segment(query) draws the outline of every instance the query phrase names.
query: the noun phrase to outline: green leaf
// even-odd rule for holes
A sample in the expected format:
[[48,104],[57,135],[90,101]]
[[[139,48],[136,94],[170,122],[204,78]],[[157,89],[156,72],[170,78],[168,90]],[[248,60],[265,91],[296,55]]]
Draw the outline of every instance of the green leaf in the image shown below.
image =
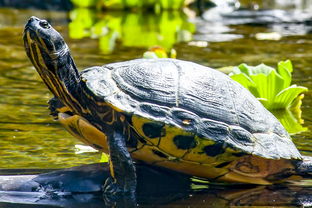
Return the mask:
[[239,68],[235,70],[240,70],[235,72],[237,73],[243,73],[247,75],[251,75],[249,73],[249,66],[247,64],[243,63],[244,64],[241,64],[237,67]]
[[238,82],[246,88],[253,94],[257,97],[259,97],[260,96],[255,83],[254,83],[252,79],[245,74],[243,73],[239,74],[235,74],[231,75],[231,78],[236,81]]
[[272,105],[272,109],[287,108],[291,107],[292,102],[296,99],[296,97],[300,95],[302,93],[308,90],[306,87],[296,86],[298,85],[293,85],[283,90],[277,94],[275,100],[274,105]]
[[288,88],[286,87],[290,86],[291,82],[291,74],[293,70],[293,68],[292,64],[290,60],[285,60],[287,61],[280,61],[278,64],[278,72],[282,77],[284,79],[284,83],[283,88]]
[[260,64],[260,65],[254,67],[250,66],[248,66],[249,75],[255,75],[259,74],[268,75],[273,71],[275,71],[275,69],[264,64]]
[[[308,130],[308,128],[301,125],[303,122],[300,115],[297,115],[298,111],[292,111],[288,109],[284,109],[286,110],[273,110],[272,112],[277,118],[281,123],[287,131],[288,133],[293,134],[294,134],[306,131]],[[299,107],[300,114],[301,114],[300,108]],[[299,120],[298,118],[299,116]]]
[[[258,92],[258,96],[257,97],[266,99],[268,101],[266,102],[265,103],[265,107],[269,109],[271,108],[272,103],[274,103],[275,96],[283,89],[282,87],[284,83],[283,79],[279,76],[277,74],[275,70],[270,70],[270,73],[266,75],[266,74],[259,73],[261,74],[254,74],[250,76],[256,85],[257,87]],[[266,73],[268,72],[267,70]]]
[[[257,87],[256,87],[256,89],[258,93],[257,97],[262,98],[266,98],[264,99],[270,100],[271,95],[268,95],[268,89],[267,91],[269,84],[268,86],[267,77],[265,74],[259,74],[257,75],[252,75],[250,76],[253,81]],[[263,87],[258,87],[258,86],[262,85],[261,86]]]

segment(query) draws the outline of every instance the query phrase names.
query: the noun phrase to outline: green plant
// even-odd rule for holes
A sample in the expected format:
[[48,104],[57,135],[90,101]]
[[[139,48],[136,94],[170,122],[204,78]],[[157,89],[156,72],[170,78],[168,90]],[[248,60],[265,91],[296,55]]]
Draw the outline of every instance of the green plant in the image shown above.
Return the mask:
[[[287,109],[283,110],[273,110],[272,112],[281,123],[287,131],[291,135],[306,131],[308,130],[308,128],[302,126],[303,122],[303,121],[300,116],[301,112],[302,111],[297,111],[295,112],[291,110]],[[299,116],[298,114],[299,112]]]
[[[293,104],[297,104],[303,97],[303,96],[298,97],[298,96],[309,89],[305,87],[294,85],[289,85],[291,84],[293,68],[291,61],[287,60],[288,61],[282,61],[277,64],[277,70],[271,67],[264,64],[261,64],[257,66],[250,66],[246,64],[242,64],[237,67],[234,67],[232,72],[229,75],[232,79],[238,82],[250,91],[253,95],[259,99],[266,108],[270,110],[281,109],[287,109],[292,108]],[[294,101],[297,99],[296,103]]]

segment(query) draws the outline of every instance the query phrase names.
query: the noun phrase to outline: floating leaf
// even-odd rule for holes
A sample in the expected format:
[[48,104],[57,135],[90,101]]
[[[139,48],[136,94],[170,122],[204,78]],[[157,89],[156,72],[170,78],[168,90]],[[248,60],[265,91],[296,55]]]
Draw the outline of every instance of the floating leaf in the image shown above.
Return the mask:
[[292,64],[290,60],[285,60],[287,61],[282,61],[278,63],[278,73],[283,77],[284,81],[283,89],[284,88],[288,88],[286,87],[290,86],[291,82],[291,74],[293,70],[293,68]]
[[291,105],[296,98],[302,93],[308,90],[307,89],[307,88],[294,85],[290,86],[291,87],[286,88],[276,95],[274,105],[272,103],[272,109],[277,109],[285,107],[283,106],[291,107]]

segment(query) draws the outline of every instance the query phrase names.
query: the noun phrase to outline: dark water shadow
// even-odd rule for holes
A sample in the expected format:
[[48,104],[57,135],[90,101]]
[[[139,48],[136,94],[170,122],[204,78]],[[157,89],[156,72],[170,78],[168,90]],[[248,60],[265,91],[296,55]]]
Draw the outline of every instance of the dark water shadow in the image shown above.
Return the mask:
[[[307,206],[312,205],[312,187],[307,186],[281,185],[264,186],[246,185],[218,185],[204,182],[199,182],[185,175],[163,169],[142,164],[137,164],[138,179],[137,196],[137,202],[139,207],[186,207],[190,205],[200,207],[217,207],[240,206]],[[129,207],[129,204],[125,204],[118,202],[114,204],[108,202],[101,192],[103,184],[109,174],[107,164],[94,164],[53,171],[49,170],[44,170],[24,169],[20,170],[4,169],[0,170],[0,203],[0,207],[90,207]],[[47,173],[42,173],[38,175],[33,172],[39,172],[52,171]]]
[[35,9],[52,10],[63,11],[67,11],[73,8],[73,5],[71,1],[69,0],[51,0],[47,1],[37,0],[22,0],[24,1],[16,0],[0,0],[0,7],[16,8],[20,8],[24,9],[28,8]]

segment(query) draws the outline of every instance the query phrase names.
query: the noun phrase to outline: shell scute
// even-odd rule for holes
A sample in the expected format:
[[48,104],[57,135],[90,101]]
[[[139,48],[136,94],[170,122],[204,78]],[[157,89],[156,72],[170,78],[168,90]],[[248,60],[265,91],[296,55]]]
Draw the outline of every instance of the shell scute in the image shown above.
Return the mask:
[[150,103],[142,102],[140,104],[139,102],[138,109],[136,110],[140,111],[145,114],[148,115],[161,119],[166,119],[169,109],[168,111],[169,108],[166,108],[166,107]]
[[243,145],[249,146],[253,146],[253,145],[256,140],[255,136],[248,131],[240,127],[236,126],[231,126],[229,127],[230,131],[230,136],[232,140]]
[[215,141],[221,141],[219,140],[226,141],[229,137],[229,128],[227,124],[220,122],[215,121],[210,119],[202,119],[200,120],[202,121],[197,124],[198,134],[205,138],[208,138]]
[[197,132],[196,125],[200,119],[197,115],[189,111],[178,108],[172,108],[170,111],[170,119],[178,125],[189,131]]

